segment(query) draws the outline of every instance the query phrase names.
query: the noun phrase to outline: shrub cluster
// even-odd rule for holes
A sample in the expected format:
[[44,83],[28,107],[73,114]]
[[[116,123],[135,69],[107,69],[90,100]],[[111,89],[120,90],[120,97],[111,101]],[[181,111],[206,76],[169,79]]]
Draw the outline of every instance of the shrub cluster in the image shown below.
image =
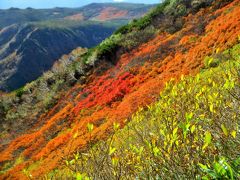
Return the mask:
[[[93,63],[93,61],[91,61],[93,56],[96,56],[95,61],[100,58],[102,58],[115,57],[116,51],[120,48],[127,50],[134,48],[137,46],[153,37],[157,30],[152,27],[151,32],[149,31],[149,27],[146,31],[145,29],[151,25],[153,18],[163,13],[164,9],[170,4],[170,0],[165,0],[165,1],[152,10],[152,11],[143,17],[139,19],[135,19],[127,25],[123,26],[116,31],[113,35],[94,48],[93,48],[87,53],[83,55],[84,62],[86,63],[90,62]],[[139,38],[140,32],[143,38]],[[114,59],[109,59],[112,60]]]
[[60,92],[64,87],[69,88],[77,82],[80,75],[84,75],[82,68],[82,61],[78,61],[79,57],[82,54],[86,52],[86,49],[78,48],[69,55],[65,55],[58,61],[54,65],[51,70],[46,72],[38,79],[11,93],[6,95],[0,96],[0,111],[2,115],[0,119],[0,123],[6,126],[5,130],[10,130],[11,132],[10,125],[8,128],[7,126],[17,119],[22,119],[15,124],[16,128],[25,118],[30,118],[28,114],[42,113],[51,108],[56,102],[56,100],[60,98]]
[[149,13],[143,17],[137,20],[136,19],[134,20],[130,23],[124,26],[123,26],[116,31],[115,34],[126,34],[135,30],[142,30],[151,25],[153,18],[154,18],[159,15],[163,13],[164,13],[164,9],[170,4],[171,0],[165,0],[164,2],[160,4]]
[[176,85],[174,79],[166,84],[165,90],[161,93],[157,102],[151,105],[146,109],[140,109],[133,117],[130,123],[120,131],[118,124],[114,124],[115,133],[106,141],[102,141],[95,145],[87,152],[74,154],[74,158],[65,162],[68,169],[58,172],[56,176],[70,176],[85,179],[123,179],[164,179],[236,179],[240,177],[240,163],[239,150],[240,144],[239,129],[240,123],[239,119],[240,115],[240,102],[239,104],[240,90],[239,80],[240,76],[240,59],[232,60],[225,62],[214,68],[205,70],[196,76],[187,78],[183,77]]
[[[108,60],[113,61],[117,53],[117,50],[122,49],[126,51],[130,50],[149,40],[154,37],[154,35],[160,30],[158,29],[163,29],[164,31],[172,33],[175,32],[183,27],[183,23],[182,16],[186,15],[187,13],[192,11],[191,7],[192,7],[193,1],[177,0],[164,0],[164,1],[142,18],[135,19],[126,25],[118,29],[112,36],[108,38],[99,45],[92,49],[87,53],[83,57],[85,63],[88,63],[90,57],[91,61],[93,56],[96,56],[95,61],[98,59],[104,58]],[[200,4],[204,3],[206,1],[201,1]],[[211,0],[208,4],[212,2]]]

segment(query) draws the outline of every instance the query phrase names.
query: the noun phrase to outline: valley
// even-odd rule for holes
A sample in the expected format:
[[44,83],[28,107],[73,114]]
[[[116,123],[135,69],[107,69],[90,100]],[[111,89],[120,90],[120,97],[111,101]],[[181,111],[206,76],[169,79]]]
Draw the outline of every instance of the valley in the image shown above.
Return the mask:
[[2,28],[0,32],[0,90],[5,91],[13,91],[38,78],[46,71],[50,69],[53,65],[62,55],[70,53],[74,49],[78,47],[86,48],[90,48],[95,46],[111,35],[118,27],[127,23],[132,19],[140,17],[153,7],[152,5],[137,5],[124,3],[119,5],[111,4],[100,4],[96,3],[80,8],[61,8],[37,10],[29,8],[25,9],[18,9],[0,10],[0,14],[1,18],[0,23],[0,28]]

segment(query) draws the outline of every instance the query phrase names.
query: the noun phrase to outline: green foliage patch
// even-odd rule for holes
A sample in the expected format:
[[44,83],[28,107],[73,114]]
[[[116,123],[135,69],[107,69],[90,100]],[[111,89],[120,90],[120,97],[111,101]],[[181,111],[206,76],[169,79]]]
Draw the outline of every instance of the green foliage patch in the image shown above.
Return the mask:
[[170,0],[165,0],[164,2],[160,4],[149,13],[143,17],[137,20],[134,20],[130,23],[124,26],[123,26],[116,31],[115,34],[125,34],[134,30],[142,30],[151,25],[151,23],[154,17],[158,16],[159,14],[163,13],[164,9],[170,4]]
[[17,97],[21,97],[24,93],[25,92],[24,87],[22,87],[16,90],[15,91]]

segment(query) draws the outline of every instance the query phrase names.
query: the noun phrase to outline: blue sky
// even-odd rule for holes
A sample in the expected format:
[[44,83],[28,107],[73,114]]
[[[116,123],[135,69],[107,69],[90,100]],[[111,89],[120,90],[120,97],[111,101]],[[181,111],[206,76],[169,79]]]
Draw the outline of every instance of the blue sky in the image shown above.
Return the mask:
[[136,0],[94,0],[0,0],[0,9],[4,9],[12,7],[24,8],[28,7],[37,8],[43,8],[62,7],[80,7],[87,4],[94,2],[102,3],[105,2],[123,2],[142,3],[150,4],[153,3],[158,3],[161,1],[159,0],[140,0],[142,1]]

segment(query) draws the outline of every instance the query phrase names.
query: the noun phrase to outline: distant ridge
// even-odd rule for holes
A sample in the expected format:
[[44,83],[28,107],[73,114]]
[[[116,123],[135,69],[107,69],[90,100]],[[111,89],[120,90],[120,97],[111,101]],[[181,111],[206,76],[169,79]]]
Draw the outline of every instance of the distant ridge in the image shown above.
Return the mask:
[[60,58],[63,55],[69,53],[78,46],[90,48],[95,46],[101,42],[107,37],[111,35],[117,28],[127,23],[134,18],[138,18],[145,14],[153,5],[134,4],[122,3],[118,4],[110,3],[95,3],[79,8],[65,8],[43,9],[35,9],[29,8],[25,9],[11,8],[7,10],[0,10],[0,90],[5,91],[11,91],[19,88],[29,82],[36,79],[46,71],[50,69],[56,60]]

